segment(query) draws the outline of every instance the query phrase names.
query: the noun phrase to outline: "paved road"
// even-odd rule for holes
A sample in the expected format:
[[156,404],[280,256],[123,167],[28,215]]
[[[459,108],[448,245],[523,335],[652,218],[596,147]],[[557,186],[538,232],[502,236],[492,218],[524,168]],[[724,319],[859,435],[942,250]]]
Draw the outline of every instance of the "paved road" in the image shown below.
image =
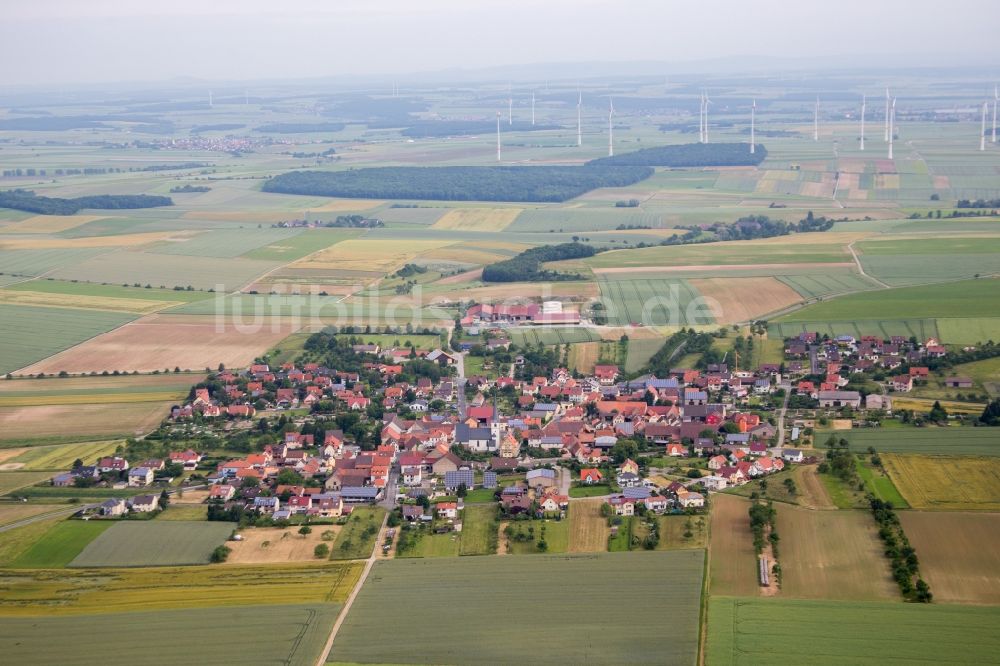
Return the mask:
[[325,666],[333,646],[334,641],[356,598],[364,584],[374,564],[378,560],[384,538],[388,517],[387,513],[379,530],[371,556],[365,562],[364,568],[358,581],[345,603],[333,627],[318,661],[316,666]]
[[29,525],[37,522],[54,518],[68,516],[83,509],[95,507],[98,505],[84,505],[74,504],[65,508],[29,517],[0,527],[0,533]]

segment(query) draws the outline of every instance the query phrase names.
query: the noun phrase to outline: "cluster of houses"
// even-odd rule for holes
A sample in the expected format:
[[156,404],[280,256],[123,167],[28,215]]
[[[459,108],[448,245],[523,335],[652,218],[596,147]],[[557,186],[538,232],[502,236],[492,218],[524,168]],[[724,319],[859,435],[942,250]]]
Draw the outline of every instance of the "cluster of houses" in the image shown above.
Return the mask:
[[503,326],[520,324],[549,325],[576,325],[581,323],[580,312],[573,310],[564,310],[562,301],[547,301],[540,304],[533,303],[521,304],[500,304],[478,303],[469,307],[461,321],[462,327],[493,326]]
[[52,486],[65,487],[80,485],[95,485],[101,483],[116,489],[131,487],[143,487],[151,485],[155,479],[156,473],[167,468],[163,459],[147,459],[133,467],[125,458],[118,456],[100,458],[94,465],[81,465],[55,476],[51,480]]

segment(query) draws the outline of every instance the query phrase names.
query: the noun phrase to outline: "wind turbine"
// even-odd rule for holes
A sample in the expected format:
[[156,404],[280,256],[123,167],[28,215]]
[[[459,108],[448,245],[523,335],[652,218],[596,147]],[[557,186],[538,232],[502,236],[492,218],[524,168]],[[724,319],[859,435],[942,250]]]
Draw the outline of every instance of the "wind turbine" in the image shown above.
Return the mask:
[[609,94],[609,128],[608,151],[608,157],[613,157],[613,122],[612,118],[614,113],[613,103],[613,99]]
[[892,97],[891,105],[888,116],[888,159],[893,160],[893,150],[894,130],[895,116],[896,98]]
[[866,103],[866,97],[864,94],[863,97],[861,111],[861,127],[860,146],[860,150],[864,152],[865,146],[865,125]]
[[577,118],[577,146],[580,147],[582,146],[582,125],[581,118],[582,96],[582,91],[578,91]]
[[751,130],[750,153],[753,154],[755,153],[755,115],[756,103],[755,98],[752,103],[751,112]]
[[890,99],[889,90],[886,86],[885,93],[885,121],[884,130],[885,136],[884,141],[889,143],[890,137],[890,128],[889,124],[890,122],[889,118],[890,108]]
[[209,106],[210,108],[214,108],[213,98],[213,94],[211,90],[209,92]]
[[535,124],[535,94],[533,90],[531,97],[531,125],[534,126]]
[[818,141],[819,137],[818,126],[819,100],[819,97],[817,96],[815,105],[814,110],[814,141]]
[[708,106],[712,103],[707,94],[705,92],[704,101],[704,143],[709,143],[709,127]]
[[982,115],[980,137],[980,151],[985,151],[986,127],[986,118],[988,106],[988,102],[984,101],[982,109]]
[[500,127],[500,123],[501,115],[500,111],[497,111],[497,124],[496,139],[497,161],[500,162],[501,160],[501,150]]
[[991,142],[995,144],[997,141],[997,111],[998,101],[1000,101],[1000,90],[995,84],[992,126],[992,140]]
[[700,96],[699,117],[699,143],[705,143],[705,95],[703,91]]
[[508,124],[512,126],[512,88],[509,83],[508,108]]

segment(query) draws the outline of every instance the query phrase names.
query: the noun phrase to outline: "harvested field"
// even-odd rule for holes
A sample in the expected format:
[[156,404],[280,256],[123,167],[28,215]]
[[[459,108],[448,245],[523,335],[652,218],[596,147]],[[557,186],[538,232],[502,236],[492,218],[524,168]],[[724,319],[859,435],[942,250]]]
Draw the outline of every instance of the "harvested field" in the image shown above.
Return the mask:
[[1000,513],[969,513],[963,512],[947,513],[916,511],[904,511],[899,514],[905,533],[918,554],[921,573],[930,586],[936,602],[951,603],[1000,605]]
[[795,481],[798,490],[797,501],[799,505],[808,509],[821,510],[832,510],[836,509],[827,489],[817,474],[815,466],[797,465],[792,472],[792,477]]
[[971,510],[1000,511],[1000,460],[995,457],[904,455],[882,454],[885,467],[900,493],[914,509],[967,511]]
[[720,493],[714,495],[711,512],[710,545],[710,590],[713,595],[757,596],[761,587],[758,583],[757,560],[754,549],[748,514],[750,502],[741,497]]
[[147,252],[120,250],[62,267],[52,273],[53,278],[118,284],[138,282],[156,287],[163,286],[169,289],[191,286],[197,289],[214,289],[219,292],[234,290],[278,266],[275,261],[261,261],[242,258],[224,258],[189,256],[185,257]]
[[720,278],[700,279],[690,279],[690,283],[711,305],[716,321],[722,324],[729,324],[754,320],[802,301],[802,297],[792,288],[774,278],[760,278],[750,277],[735,279]]
[[777,514],[777,530],[781,538],[779,560],[782,572],[781,595],[785,597],[855,600],[896,600],[899,595],[898,588],[892,578],[874,520],[866,511],[814,511],[776,502]]
[[[564,664],[568,663],[691,664],[696,660],[703,551],[693,551],[518,557],[401,559],[377,562],[342,626],[330,656],[331,662],[394,664],[521,664],[528,653],[532,664]],[[615,620],[596,612],[616,590],[645,611]],[[413,612],[414,604],[434,609],[433,621]],[[388,626],[393,627],[393,641],[371,641]],[[526,591],[545,603],[523,604]],[[518,613],[496,613],[497,608],[516,608]],[[669,612],[670,622],[661,621]],[[543,620],[547,628],[537,629]]]
[[592,374],[594,366],[599,358],[602,342],[585,342],[571,345],[569,353],[568,364],[569,368],[583,374]]
[[982,608],[927,604],[769,599],[712,598],[709,602],[706,662],[708,666],[756,665],[760,664],[798,666],[805,664],[820,666],[906,664],[919,663],[980,664],[993,661],[1000,647],[1000,638],[994,630],[1000,620],[1000,608]]
[[[0,644],[6,645],[4,657],[17,664],[100,663],[109,666],[153,666],[164,663],[164,654],[174,663],[237,663],[249,666],[284,664],[291,666],[313,666],[321,653],[329,631],[340,609],[338,604],[319,603],[308,605],[247,606],[225,609],[213,608],[84,615],[72,617],[41,617],[7,618],[0,625]],[[81,651],[81,646],[92,645],[94,636],[116,635],[114,651]]]
[[265,350],[297,330],[301,322],[287,323],[276,317],[269,318],[266,324],[258,320],[242,325],[235,321],[214,321],[207,317],[194,324],[188,319],[166,315],[152,315],[114,330],[24,369],[28,374],[68,372],[73,373],[110,370],[146,372],[178,366],[184,369],[216,368],[222,362],[228,367],[244,367]]
[[270,261],[293,261],[313,253],[327,248],[343,240],[356,237],[362,234],[362,230],[356,229],[309,229],[294,236],[273,242],[265,246],[259,247],[243,255],[245,258]]
[[105,248],[131,248],[166,240],[176,236],[176,232],[147,232],[145,233],[123,234],[108,236],[88,237],[75,239],[65,238],[5,238],[0,235],[0,249],[7,250],[43,250],[66,249]]
[[80,308],[91,310],[98,310],[126,312],[140,314],[147,314],[176,305],[180,305],[183,301],[164,301],[139,299],[111,298],[95,296],[87,296],[16,290],[0,289],[0,303],[8,304],[47,307]]
[[570,539],[568,552],[574,553],[603,552],[607,551],[610,532],[606,519],[599,513],[605,500],[596,499],[576,501],[572,502],[569,511]]
[[248,528],[241,531],[242,541],[231,541],[225,544],[231,548],[231,553],[226,561],[226,565],[283,563],[290,562],[322,562],[326,559],[315,559],[314,548],[322,543],[332,547],[333,540],[341,527],[329,525],[314,525],[311,534],[305,536],[298,534],[298,528]]
[[470,231],[487,231],[498,232],[503,230],[507,227],[523,212],[523,208],[456,208],[450,210],[434,223],[431,228],[436,229]]
[[79,568],[100,567],[167,566],[174,565],[207,564],[214,548],[225,543],[235,527],[233,523],[220,522],[124,521],[115,524],[88,545],[70,562],[70,566]]
[[452,244],[453,240],[410,240],[405,243],[387,240],[348,239],[299,260],[289,266],[294,269],[329,269],[392,272],[420,254]]
[[26,219],[1,227],[0,231],[4,233],[27,234],[50,234],[65,231],[97,220],[104,219],[106,216],[88,215],[36,215]]

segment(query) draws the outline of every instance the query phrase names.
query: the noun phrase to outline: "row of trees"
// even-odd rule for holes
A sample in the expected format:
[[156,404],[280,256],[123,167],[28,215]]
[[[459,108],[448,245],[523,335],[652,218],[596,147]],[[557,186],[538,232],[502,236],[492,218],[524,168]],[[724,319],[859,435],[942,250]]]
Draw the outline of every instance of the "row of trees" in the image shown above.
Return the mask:
[[691,143],[685,144],[660,146],[593,160],[587,164],[627,166],[685,167],[730,166],[757,166],[767,158],[767,149],[761,144],[756,144],[755,152],[750,153],[750,143]]
[[557,281],[576,280],[582,276],[575,273],[561,273],[543,268],[542,264],[546,262],[591,257],[597,252],[592,246],[577,242],[553,245],[546,245],[530,248],[511,258],[484,266],[482,277],[483,282]]
[[469,166],[437,167],[381,167],[333,172],[315,171],[296,171],[275,176],[263,184],[263,191],[291,194],[358,198],[478,201],[562,202],[599,187],[619,187],[631,185],[652,175],[653,170],[647,167],[589,166]]
[[83,209],[134,209],[167,206],[173,205],[172,198],[153,195],[97,195],[72,198],[60,198],[40,196],[29,190],[15,189],[0,192],[0,208],[7,208],[47,215],[72,215]]
[[780,220],[774,220],[765,215],[751,215],[742,217],[731,223],[718,222],[705,226],[683,226],[677,227],[688,230],[685,234],[674,234],[660,243],[663,246],[738,240],[749,240],[781,236],[797,233],[829,231],[836,221],[823,216],[817,217],[810,210],[806,217],[795,223],[790,223]]

